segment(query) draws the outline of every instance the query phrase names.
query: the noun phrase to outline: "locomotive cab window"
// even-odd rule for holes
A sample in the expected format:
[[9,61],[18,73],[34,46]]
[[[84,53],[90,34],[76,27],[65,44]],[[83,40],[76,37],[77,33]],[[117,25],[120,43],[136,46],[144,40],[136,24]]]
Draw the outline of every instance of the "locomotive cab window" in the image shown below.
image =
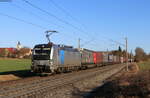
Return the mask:
[[36,60],[49,60],[50,58],[51,48],[45,48],[41,47],[43,48],[34,48],[33,52],[34,50],[33,55],[33,59]]

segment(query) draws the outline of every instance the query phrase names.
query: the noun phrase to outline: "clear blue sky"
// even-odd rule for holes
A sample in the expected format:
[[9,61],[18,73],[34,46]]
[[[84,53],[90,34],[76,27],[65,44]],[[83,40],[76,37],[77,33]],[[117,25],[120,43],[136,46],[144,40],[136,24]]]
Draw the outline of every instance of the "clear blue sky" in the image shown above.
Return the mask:
[[[119,45],[108,39],[112,39],[121,43],[125,43],[124,38],[126,35],[129,40],[129,50],[134,50],[138,46],[144,48],[146,52],[150,52],[150,48],[149,44],[150,40],[150,0],[53,0],[56,4],[72,15],[74,19],[67,15],[59,9],[49,0],[28,0],[28,1],[53,14],[64,21],[66,21],[80,29],[80,30],[75,29],[71,26],[66,24],[59,21],[55,18],[40,11],[32,7],[21,0],[12,0],[12,2],[0,2],[0,47],[15,47],[17,41],[19,41],[25,46],[33,47],[36,44],[42,43],[46,43],[47,41],[45,37],[44,31],[49,30],[55,30],[59,31],[59,34],[52,35],[51,39],[54,43],[59,44],[64,44],[71,45],[77,48],[77,42],[78,38],[81,38],[81,44],[84,44],[84,48],[103,51],[108,49],[110,50],[117,49]],[[9,18],[5,16],[1,16],[1,13],[16,17],[35,24],[43,26],[44,28],[35,27],[35,26],[18,21]],[[15,5],[22,7],[20,8],[16,7]],[[90,39],[93,41],[89,43]],[[34,15],[30,13],[31,11]],[[22,10],[21,8],[26,9]]]

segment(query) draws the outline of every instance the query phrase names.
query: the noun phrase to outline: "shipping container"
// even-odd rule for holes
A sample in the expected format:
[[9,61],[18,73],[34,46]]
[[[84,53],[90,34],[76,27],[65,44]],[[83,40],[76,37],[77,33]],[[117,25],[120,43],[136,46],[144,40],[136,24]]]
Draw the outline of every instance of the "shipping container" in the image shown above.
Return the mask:
[[111,63],[113,62],[113,56],[114,55],[110,54],[108,56],[108,62]]
[[85,49],[80,49],[81,57],[81,62],[83,65],[88,64],[94,64],[93,51],[92,51]]
[[124,62],[123,59],[124,61],[123,57],[120,57],[120,63],[123,63]]
[[113,55],[113,63],[117,63],[117,56]]
[[93,52],[94,63],[97,64],[101,64],[103,60],[103,57],[102,52]]
[[103,55],[103,63],[106,63],[104,64],[108,63],[108,52],[104,52],[102,53]]
[[126,57],[124,57],[123,60],[125,63],[127,61]]
[[117,61],[116,62],[116,63],[120,63],[120,57],[118,56],[116,56]]

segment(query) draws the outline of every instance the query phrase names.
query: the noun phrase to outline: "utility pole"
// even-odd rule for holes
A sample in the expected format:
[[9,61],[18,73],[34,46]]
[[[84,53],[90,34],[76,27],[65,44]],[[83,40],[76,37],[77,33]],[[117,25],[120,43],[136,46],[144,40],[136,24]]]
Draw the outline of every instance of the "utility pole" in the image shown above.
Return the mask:
[[128,40],[126,36],[125,40],[126,44],[126,69],[128,72]]
[[109,51],[107,47],[107,58],[109,61]]
[[130,56],[130,62],[133,62],[133,56],[132,51],[131,49]]
[[80,49],[80,41],[81,39],[79,37],[78,42],[78,49]]

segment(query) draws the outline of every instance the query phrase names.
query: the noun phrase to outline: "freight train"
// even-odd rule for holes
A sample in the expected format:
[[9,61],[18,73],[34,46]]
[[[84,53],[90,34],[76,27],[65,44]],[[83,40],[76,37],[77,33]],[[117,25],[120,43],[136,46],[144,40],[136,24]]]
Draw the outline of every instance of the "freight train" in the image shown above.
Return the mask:
[[51,43],[47,43],[49,44],[43,44],[35,45],[35,46],[32,51],[32,60],[31,71],[37,73],[50,73],[63,72],[75,70],[85,69],[90,67],[94,67],[106,65],[119,63],[123,63],[124,62],[124,58],[123,57],[119,57],[112,54],[108,52],[94,51],[86,49],[78,49],[71,47],[73,46],[58,45]]

